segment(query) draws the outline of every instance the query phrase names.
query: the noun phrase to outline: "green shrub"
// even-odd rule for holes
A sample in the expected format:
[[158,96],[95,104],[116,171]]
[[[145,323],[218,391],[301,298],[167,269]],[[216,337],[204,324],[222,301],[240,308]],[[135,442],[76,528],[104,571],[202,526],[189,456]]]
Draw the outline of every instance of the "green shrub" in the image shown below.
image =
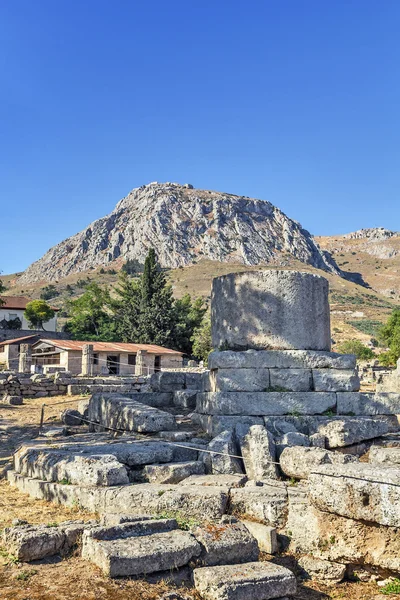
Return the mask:
[[335,348],[336,351],[343,354],[354,354],[358,359],[365,360],[369,360],[375,357],[375,355],[373,351],[358,340],[349,340],[337,345]]

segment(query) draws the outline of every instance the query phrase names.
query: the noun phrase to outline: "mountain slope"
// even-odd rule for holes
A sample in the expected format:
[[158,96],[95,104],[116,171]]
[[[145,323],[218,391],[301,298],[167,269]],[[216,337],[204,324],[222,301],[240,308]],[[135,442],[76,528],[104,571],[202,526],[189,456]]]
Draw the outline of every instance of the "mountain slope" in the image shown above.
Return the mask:
[[400,233],[380,228],[364,229],[346,235],[325,237],[317,237],[316,240],[320,246],[330,252],[342,269],[360,273],[363,279],[372,289],[396,302],[400,302]]
[[142,263],[150,247],[155,248],[161,265],[168,268],[175,268],[192,264],[201,259],[239,263],[246,265],[269,264],[284,264],[286,257],[290,256],[304,263],[331,273],[342,274],[329,254],[321,250],[309,233],[269,202],[217,192],[194,189],[188,185],[152,183],[136,189],[118,203],[115,209],[109,215],[94,222],[86,229],[51,248],[42,258],[31,265],[20,277],[18,283],[23,284],[41,281],[55,281],[72,274],[82,272],[102,266],[117,266],[128,259],[136,259]]

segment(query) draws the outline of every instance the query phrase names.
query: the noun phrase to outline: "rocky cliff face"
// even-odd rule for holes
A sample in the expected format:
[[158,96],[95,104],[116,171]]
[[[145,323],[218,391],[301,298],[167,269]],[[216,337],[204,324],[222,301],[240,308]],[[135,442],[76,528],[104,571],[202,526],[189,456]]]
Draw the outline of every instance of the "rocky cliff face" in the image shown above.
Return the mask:
[[328,252],[322,251],[310,234],[269,202],[217,192],[194,189],[189,185],[151,183],[136,189],[119,202],[111,214],[92,223],[88,228],[53,247],[39,260],[31,265],[20,278],[18,283],[29,283],[37,281],[54,281],[73,273],[77,273],[101,266],[112,266],[113,262],[119,260],[136,259],[143,263],[149,247],[155,248],[162,267],[174,268],[188,265],[203,258],[226,262],[240,262],[247,266],[272,262],[279,256],[290,255],[303,262],[326,271],[341,274],[340,270]]
[[400,235],[400,232],[396,232],[380,227],[378,228],[366,228],[341,236],[345,239],[363,239],[373,241],[380,241],[389,239],[396,236],[396,237]]

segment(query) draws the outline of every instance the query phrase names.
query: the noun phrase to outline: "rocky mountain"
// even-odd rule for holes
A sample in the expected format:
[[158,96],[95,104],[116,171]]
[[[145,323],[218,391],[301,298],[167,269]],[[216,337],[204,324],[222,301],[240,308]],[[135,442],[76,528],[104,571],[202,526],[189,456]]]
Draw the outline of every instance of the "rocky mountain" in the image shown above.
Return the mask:
[[400,232],[395,232],[381,227],[377,228],[366,228],[341,236],[345,239],[364,239],[372,241],[380,241],[389,239],[395,236],[399,236]]
[[107,267],[120,264],[128,259],[136,259],[142,263],[150,247],[155,247],[161,266],[171,268],[190,265],[203,258],[223,262],[232,262],[252,265],[273,263],[284,264],[285,257],[293,257],[311,266],[333,273],[341,275],[341,271],[328,252],[322,250],[307,231],[269,202],[220,192],[195,189],[190,184],[182,185],[171,183],[152,183],[135,189],[119,202],[116,207],[109,215],[95,221],[83,231],[63,241],[52,248],[39,260],[31,265],[19,279],[18,284],[58,280],[66,276],[102,266]]

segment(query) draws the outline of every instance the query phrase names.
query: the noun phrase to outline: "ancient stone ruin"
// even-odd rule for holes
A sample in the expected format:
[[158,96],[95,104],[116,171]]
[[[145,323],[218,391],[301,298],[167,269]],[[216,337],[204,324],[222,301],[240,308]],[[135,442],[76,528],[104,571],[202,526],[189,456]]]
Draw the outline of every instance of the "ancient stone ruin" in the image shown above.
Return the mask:
[[203,375],[180,372],[161,372],[152,376],[148,388],[117,394],[98,390],[87,400],[85,432],[51,440],[41,437],[21,446],[14,456],[14,468],[7,473],[10,483],[31,496],[69,505],[77,504],[101,515],[100,523],[64,523],[55,528],[20,526],[4,530],[3,541],[8,550],[25,561],[67,551],[81,535],[82,557],[100,567],[110,577],[139,576],[155,573],[168,579],[176,574],[192,582],[204,600],[290,599],[296,592],[296,577],[291,571],[268,560],[259,561],[259,551],[272,555],[287,552],[296,557],[300,574],[334,584],[358,572],[377,577],[400,572],[400,439],[397,415],[400,411],[400,393],[362,393],[354,356],[331,353],[327,280],[314,274],[286,271],[266,271],[227,275],[214,280],[212,296],[212,333],[215,350],[209,357],[209,370]]

